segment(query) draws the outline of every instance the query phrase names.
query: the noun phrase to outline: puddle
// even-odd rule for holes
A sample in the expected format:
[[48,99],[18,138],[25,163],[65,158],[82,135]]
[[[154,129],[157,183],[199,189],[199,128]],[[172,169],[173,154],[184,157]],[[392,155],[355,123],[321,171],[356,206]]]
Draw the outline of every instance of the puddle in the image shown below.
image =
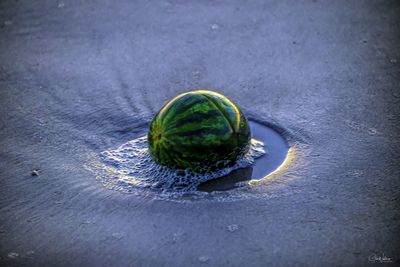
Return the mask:
[[210,180],[199,185],[197,190],[206,192],[219,191],[226,191],[240,186],[246,184],[246,181],[253,180],[261,180],[279,168],[285,160],[288,153],[289,147],[286,140],[276,131],[268,127],[256,122],[250,121],[250,126],[253,139],[263,142],[266,153],[260,157],[255,159],[254,163],[250,166],[232,171],[231,173],[220,178]]
[[128,142],[115,149],[106,150],[101,153],[99,158],[86,166],[91,170],[96,173],[96,177],[105,187],[116,190],[128,193],[153,192],[157,191],[166,194],[176,195],[182,193],[192,193],[202,191],[208,192],[215,191],[224,191],[242,186],[247,184],[249,180],[260,180],[277,169],[285,160],[288,150],[288,145],[285,139],[274,130],[260,123],[250,121],[252,136],[251,147],[249,152],[233,166],[210,173],[202,174],[194,173],[187,170],[173,170],[155,163],[151,158],[148,149],[147,138],[144,136]]

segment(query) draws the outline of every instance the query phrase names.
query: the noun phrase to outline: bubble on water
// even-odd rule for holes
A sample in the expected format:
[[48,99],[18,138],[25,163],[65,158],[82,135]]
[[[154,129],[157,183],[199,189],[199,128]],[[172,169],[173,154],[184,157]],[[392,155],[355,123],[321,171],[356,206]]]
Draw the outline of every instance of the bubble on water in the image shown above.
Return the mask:
[[120,233],[113,233],[112,236],[113,238],[119,240],[123,238],[124,236],[124,234]]
[[219,25],[217,24],[213,24],[209,27],[211,27],[211,29],[215,30],[219,28]]
[[7,257],[8,255],[8,258],[15,259],[19,257],[19,253],[13,252],[9,252],[11,253],[8,253]]
[[100,160],[91,164],[88,168],[97,173],[97,178],[102,182],[105,187],[125,192],[132,192],[136,189],[144,189],[157,190],[162,193],[175,192],[187,193],[196,191],[198,185],[206,181],[224,176],[237,169],[250,166],[256,158],[260,157],[266,153],[263,142],[252,139],[249,151],[244,157],[240,159],[232,166],[224,168],[220,170],[203,174],[195,173],[187,169],[174,170],[156,163],[152,159],[148,149],[147,137],[144,136],[128,142],[113,150],[108,150],[100,153]]
[[231,224],[233,225],[228,225],[227,227],[228,231],[232,233],[238,230],[239,229],[239,225],[235,224]]
[[198,256],[198,261],[202,263],[206,263],[209,262],[210,258],[206,256],[200,256],[199,258]]

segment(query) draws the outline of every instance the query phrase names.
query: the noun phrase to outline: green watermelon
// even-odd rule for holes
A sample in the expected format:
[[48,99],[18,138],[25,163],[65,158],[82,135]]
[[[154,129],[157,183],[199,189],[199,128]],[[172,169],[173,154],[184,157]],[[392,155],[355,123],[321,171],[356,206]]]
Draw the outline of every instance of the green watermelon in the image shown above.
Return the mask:
[[212,91],[202,90],[198,90],[181,94],[177,96],[164,105],[152,120],[148,134],[149,151],[153,159],[158,163],[174,169],[188,169],[195,172],[202,173],[217,170],[233,164],[247,153],[250,147],[250,142],[251,136],[248,121],[236,104],[223,95]]

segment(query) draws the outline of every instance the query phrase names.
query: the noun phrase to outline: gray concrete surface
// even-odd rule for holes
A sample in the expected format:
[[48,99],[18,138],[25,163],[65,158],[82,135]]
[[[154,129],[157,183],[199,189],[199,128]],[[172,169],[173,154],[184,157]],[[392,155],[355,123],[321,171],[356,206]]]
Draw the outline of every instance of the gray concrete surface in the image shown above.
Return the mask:
[[[399,228],[399,202],[400,16],[400,1],[113,1],[102,0],[80,1],[4,1],[0,5],[0,266],[357,266],[382,265],[368,261],[371,255],[388,257],[393,262],[381,264],[389,266],[400,265]],[[117,146],[142,134],[151,117],[163,103],[178,93],[195,88],[215,89],[233,99],[250,114],[285,128],[295,136],[295,143],[301,145],[291,165],[264,184],[228,194],[253,196],[224,201],[204,200],[168,201],[149,196],[126,194],[106,189],[83,167],[89,158],[108,148]],[[30,176],[33,168],[40,168],[40,176]]]

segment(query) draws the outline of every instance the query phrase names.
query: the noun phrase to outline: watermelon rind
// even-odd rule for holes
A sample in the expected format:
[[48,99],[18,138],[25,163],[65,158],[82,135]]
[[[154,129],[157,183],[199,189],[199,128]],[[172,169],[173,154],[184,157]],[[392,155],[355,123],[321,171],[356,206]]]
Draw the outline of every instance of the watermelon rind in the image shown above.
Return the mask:
[[213,171],[229,166],[233,165],[238,159],[242,157],[249,151],[251,135],[248,121],[237,105],[225,96],[216,92],[207,90],[198,90],[188,92],[178,95],[163,106],[155,116],[151,122],[148,134],[148,139],[149,151],[153,159],[158,163],[174,169],[188,169],[192,171],[201,173]]

